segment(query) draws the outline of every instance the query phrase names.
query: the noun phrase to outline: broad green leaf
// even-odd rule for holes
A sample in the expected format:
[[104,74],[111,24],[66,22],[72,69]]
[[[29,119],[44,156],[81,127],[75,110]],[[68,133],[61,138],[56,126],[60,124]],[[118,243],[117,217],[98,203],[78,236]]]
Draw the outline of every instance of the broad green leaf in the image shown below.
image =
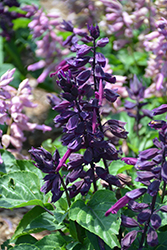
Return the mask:
[[17,245],[10,249],[13,250],[39,250],[41,249],[37,247],[33,244],[32,244],[24,243],[26,244],[21,244]]
[[0,149],[0,151],[3,162],[4,163],[0,164],[0,174],[4,174],[8,173],[12,170],[12,166],[15,165],[17,165],[15,157],[9,152],[6,150]]
[[41,250],[55,250],[60,249],[67,244],[70,239],[71,241],[71,238],[68,239],[67,237],[63,237],[59,232],[58,232],[45,236],[34,245],[36,246]]
[[94,250],[94,249],[88,239],[86,238],[83,243],[75,242],[73,242],[69,243],[66,247],[67,250]]
[[31,210],[26,213],[20,221],[18,225],[12,238],[13,240],[17,238],[18,237],[23,234],[23,235],[25,234],[24,230],[30,222],[31,222],[37,217],[41,214],[47,211],[43,210],[45,209],[39,206],[36,206],[31,209]]
[[100,190],[95,193],[90,201],[86,204],[82,200],[78,200],[72,204],[71,209],[70,207],[69,215],[70,219],[75,221],[76,220],[80,225],[96,235],[97,235],[102,239],[103,239],[105,243],[111,247],[111,248],[115,246],[119,246],[119,242],[116,235],[117,235],[119,230],[121,221],[119,217],[120,217],[120,213],[119,212],[115,215],[111,214],[107,217],[105,217],[105,213],[114,203],[115,205],[116,200],[114,196],[114,193],[109,190]]
[[43,193],[40,192],[40,182],[38,176],[34,173],[27,171],[19,171],[11,173],[5,175],[0,178],[0,195],[1,193],[0,202],[0,207],[5,208],[12,208],[35,205],[43,206],[43,201],[44,197]]
[[86,233],[88,237],[89,240],[94,248],[94,249],[99,250],[103,249],[102,248],[102,247],[106,250],[111,250],[111,248],[103,242],[101,242],[98,236],[94,234],[89,231],[86,231]]
[[40,229],[47,230],[51,231],[60,229],[64,227],[64,225],[62,225],[55,220],[55,217],[50,214],[46,212],[42,214],[41,214],[33,220],[30,223],[24,231],[25,232],[29,232],[34,229],[38,229],[38,228]]
[[115,161],[112,161],[109,167],[109,172],[110,174],[115,175],[121,172],[120,171],[120,170],[125,164],[123,161],[119,160]]
[[34,237],[31,235],[24,235],[20,236],[15,242],[15,245],[20,245],[18,244],[24,243],[35,244],[38,240]]

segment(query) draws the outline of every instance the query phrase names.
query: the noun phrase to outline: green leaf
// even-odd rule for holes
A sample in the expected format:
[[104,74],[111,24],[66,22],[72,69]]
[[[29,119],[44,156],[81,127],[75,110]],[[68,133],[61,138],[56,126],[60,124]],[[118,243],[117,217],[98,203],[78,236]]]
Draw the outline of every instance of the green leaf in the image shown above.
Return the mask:
[[34,245],[36,246],[41,250],[51,250],[56,249],[54,250],[60,249],[67,244],[69,239],[71,240],[71,238],[68,239],[67,237],[65,238],[58,232],[56,232],[56,233],[45,236]]
[[[103,242],[104,243],[101,243],[99,237],[96,235],[90,232],[91,231],[86,231],[87,237],[88,235],[89,240],[93,246],[95,248],[93,249],[99,250],[103,249],[107,250],[111,250],[111,248]],[[103,248],[101,247],[99,246],[103,246]]]
[[23,244],[17,245],[10,249],[13,250],[24,250],[22,249],[27,250],[39,250],[41,249],[32,244],[24,243],[26,244]]
[[110,174],[115,175],[121,172],[120,171],[120,170],[125,164],[123,161],[119,160],[115,161],[112,161],[109,167],[109,172]]
[[16,239],[18,237],[23,234],[26,234],[24,233],[23,232],[23,231],[31,221],[32,221],[41,214],[45,212],[47,212],[43,209],[45,208],[43,208],[39,206],[36,206],[33,208],[25,214],[19,223],[17,227],[13,236],[12,235],[12,240]]
[[5,175],[0,178],[0,195],[1,193],[0,202],[0,207],[5,208],[13,208],[27,206],[35,205],[44,206],[43,201],[44,197],[43,193],[40,192],[40,183],[39,179],[37,175],[31,172],[27,171],[19,171],[11,173]]
[[23,235],[21,236],[16,240],[15,245],[18,245],[22,243],[26,243],[35,244],[38,240],[34,237],[31,235]]
[[53,216],[50,214],[46,212],[42,214],[41,214],[33,220],[32,221],[27,227],[24,231],[24,232],[28,232],[28,233],[32,231],[30,230],[37,229],[47,230],[51,231],[60,229],[64,227],[64,225],[62,225],[55,220],[54,216]]
[[107,217],[105,217],[105,213],[114,203],[115,205],[116,200],[114,196],[114,193],[109,190],[100,190],[95,193],[90,201],[86,204],[81,200],[77,200],[77,201],[73,203],[70,209],[69,214],[70,219],[75,221],[76,220],[80,225],[96,235],[97,235],[102,239],[103,239],[105,243],[111,247],[119,246],[119,242],[116,236],[118,233],[120,226],[121,221],[119,217],[120,217],[120,213],[119,212],[115,215],[111,214]]
[[6,150],[0,149],[0,151],[3,162],[4,163],[0,164],[0,174],[5,174],[10,172],[12,168],[13,165],[16,165],[16,160],[14,156],[9,152]]

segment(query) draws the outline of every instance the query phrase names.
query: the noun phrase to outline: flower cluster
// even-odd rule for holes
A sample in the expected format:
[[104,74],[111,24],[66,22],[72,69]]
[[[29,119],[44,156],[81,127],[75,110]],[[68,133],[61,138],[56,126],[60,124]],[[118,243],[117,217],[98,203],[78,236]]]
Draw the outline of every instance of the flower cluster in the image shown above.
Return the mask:
[[25,15],[20,13],[18,13],[14,11],[9,11],[9,8],[13,6],[19,7],[20,5],[18,1],[16,0],[11,0],[5,1],[7,0],[2,0],[0,3],[0,27],[2,31],[0,33],[1,36],[6,37],[7,40],[10,40],[13,35],[14,31],[12,30],[13,24],[13,20],[18,18],[21,17],[25,17]]
[[38,83],[42,83],[45,79],[48,75],[49,77],[50,72],[55,70],[58,63],[58,62],[62,60],[62,57],[68,53],[67,49],[63,50],[62,41],[62,40],[61,36],[57,36],[55,30],[58,30],[59,23],[58,18],[59,16],[52,13],[48,14],[45,14],[45,12],[34,5],[30,6],[29,5],[21,8],[27,12],[27,17],[32,17],[32,21],[28,25],[31,31],[32,35],[35,40],[37,46],[36,55],[36,56],[41,59],[37,62],[28,66],[28,71],[33,71],[44,68],[43,72],[41,74],[37,79]]
[[162,88],[165,93],[167,87],[165,84],[165,79],[167,76],[167,69],[166,71],[167,65],[166,53],[167,51],[167,44],[166,40],[167,36],[167,20],[164,18],[162,16],[156,24],[157,30],[152,32],[149,34],[145,36],[145,38],[144,45],[147,51],[151,51],[152,53],[148,61],[148,65],[146,69],[146,77],[150,77],[153,79],[153,83],[154,87],[152,92],[158,90],[159,92]]
[[139,29],[143,24],[147,24],[147,28],[149,25],[151,29],[154,23],[153,15],[154,16],[156,11],[154,6],[152,6],[145,1],[120,1],[112,0],[114,1],[105,0],[101,0],[101,1],[104,5],[106,8],[107,33],[114,34],[117,39],[117,40],[114,41],[113,48],[114,50],[118,50],[120,49],[130,42],[134,36],[134,31],[135,29]]
[[[13,81],[13,75],[16,69],[8,70],[8,71],[0,77],[0,83],[0,124],[5,125],[4,130],[4,131],[0,130],[1,143],[4,148],[8,148],[11,144],[19,153],[22,147],[22,143],[27,139],[24,136],[23,131],[32,131],[36,129],[42,130],[43,132],[52,130],[51,128],[45,125],[39,125],[35,123],[30,123],[28,118],[23,112],[24,107],[28,107],[33,108],[37,106],[32,101],[32,91],[28,79],[23,80],[19,85],[18,90],[8,84]],[[5,130],[7,126],[6,131]]]
[[[167,206],[165,205],[159,206],[157,209],[156,204],[157,197],[162,183],[163,187],[161,201],[162,204],[165,193],[165,189],[167,181],[167,163],[166,159],[167,153],[166,149],[167,147],[167,137],[166,139],[167,122],[162,120],[154,120],[149,123],[150,127],[155,129],[159,131],[159,140],[157,137],[153,141],[155,147],[147,149],[139,153],[138,158],[122,158],[127,164],[134,165],[137,171],[137,176],[136,181],[143,184],[148,188],[142,188],[127,192],[125,196],[120,199],[106,212],[106,217],[111,213],[117,213],[118,210],[128,204],[128,208],[134,212],[138,213],[137,217],[137,221],[129,217],[122,215],[122,226],[129,228],[137,227],[140,229],[131,231],[121,240],[122,249],[128,249],[136,238],[138,233],[143,234],[140,240],[139,249],[142,249],[147,234],[147,241],[148,245],[152,246],[156,246],[158,243],[158,236],[156,231],[161,225],[161,218],[158,213],[159,211],[167,213]],[[147,204],[145,203],[139,203],[133,200],[147,192],[152,198],[152,201]],[[153,115],[158,115],[167,112],[167,105],[164,104],[159,107],[153,110]]]
[[152,119],[153,117],[152,112],[146,109],[143,109],[143,108],[148,102],[147,103],[144,99],[145,93],[145,89],[146,89],[141,82],[137,79],[136,75],[135,74],[133,80],[131,80],[130,84],[130,88],[126,88],[130,98],[131,98],[132,101],[130,101],[126,100],[124,106],[127,112],[127,113],[130,117],[134,117],[136,122],[136,128],[135,128],[137,135],[139,131],[139,125],[142,118],[146,116]]
[[[72,31],[72,35],[64,42],[70,46],[71,50],[76,52],[76,57],[72,57],[67,59],[60,64],[59,70],[51,74],[52,78],[56,74],[58,78],[57,83],[62,90],[59,98],[53,95],[49,97],[53,109],[59,113],[54,119],[56,126],[63,127],[62,145],[67,146],[67,151],[56,166],[55,170],[55,174],[59,173],[62,167],[66,166],[69,172],[66,177],[66,185],[70,199],[80,193],[83,195],[87,194],[93,182],[95,192],[97,188],[96,182],[99,178],[107,182],[109,186],[114,185],[118,187],[122,185],[118,177],[109,174],[107,161],[118,160],[118,151],[115,147],[111,138],[106,139],[106,131],[110,131],[114,137],[123,138],[127,138],[127,133],[124,128],[125,123],[117,120],[111,119],[102,124],[100,114],[100,110],[104,99],[112,103],[117,99],[118,95],[115,90],[106,88],[106,82],[114,84],[116,81],[115,77],[108,73],[104,72],[104,68],[106,64],[106,60],[103,54],[97,51],[98,48],[103,47],[108,43],[108,38],[103,38],[99,39],[100,33],[98,26],[88,26],[89,34],[82,30],[74,28],[71,22],[63,21],[64,30]],[[102,160],[106,168],[98,167],[97,163]],[[77,152],[81,149],[84,150],[83,155]],[[67,165],[65,164],[68,157],[69,161]],[[36,151],[31,150],[32,155]],[[81,180],[77,181],[78,177]]]

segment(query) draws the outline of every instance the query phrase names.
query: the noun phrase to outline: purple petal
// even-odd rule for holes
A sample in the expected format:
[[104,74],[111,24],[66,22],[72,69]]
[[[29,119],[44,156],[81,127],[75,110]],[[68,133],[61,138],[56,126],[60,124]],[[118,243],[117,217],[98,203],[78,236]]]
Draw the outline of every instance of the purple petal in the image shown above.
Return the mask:
[[105,47],[108,42],[109,44],[109,40],[108,37],[104,37],[106,38],[101,38],[101,39],[97,41],[96,45],[99,47]]
[[132,244],[136,238],[137,237],[137,233],[139,233],[135,230],[131,231],[128,233],[126,235],[121,241],[121,249],[125,250],[129,248]]

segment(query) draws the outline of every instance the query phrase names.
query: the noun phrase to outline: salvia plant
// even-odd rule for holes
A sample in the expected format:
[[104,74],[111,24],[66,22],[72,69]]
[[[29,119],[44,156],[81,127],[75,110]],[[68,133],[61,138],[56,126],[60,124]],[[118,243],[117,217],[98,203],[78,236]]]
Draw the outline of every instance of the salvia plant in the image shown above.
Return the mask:
[[[163,11],[165,2],[139,1],[84,1],[79,12],[84,13],[92,12],[92,16],[88,17],[87,27],[83,28],[83,22],[77,29],[70,20],[59,23],[59,16],[52,14],[47,14],[41,9],[34,5],[23,6],[24,16],[31,19],[28,25],[32,36],[37,46],[36,55],[40,57],[39,61],[29,65],[28,70],[32,71],[43,69],[37,79],[38,83],[43,82],[49,74],[58,89],[58,93],[48,94],[48,100],[55,115],[54,121],[55,127],[61,129],[61,137],[54,142],[54,153],[46,148],[47,142],[38,148],[32,147],[29,151],[31,159],[25,158],[22,154],[23,143],[26,139],[23,132],[38,129],[44,131],[50,131],[51,127],[30,122],[24,107],[32,108],[36,106],[32,101],[32,88],[29,83],[28,79],[22,80],[17,89],[11,85],[14,78],[15,69],[8,70],[0,79],[0,135],[1,139],[0,152],[0,208],[11,209],[27,206],[27,212],[20,221],[11,239],[6,240],[0,247],[4,250],[9,249],[18,250],[23,249],[32,250],[45,249],[80,250],[155,249],[167,249],[166,234],[167,203],[166,196],[167,171],[166,150],[167,123],[163,116],[167,111],[167,104],[163,103],[166,87],[165,83],[166,75],[166,20]],[[120,57],[122,48],[125,44],[128,49],[136,44],[136,30],[146,33],[144,45],[147,50],[154,54],[152,72],[153,85],[157,89],[155,95],[159,97],[151,105],[152,86],[148,88],[148,81],[135,74],[129,82],[129,77],[134,71],[129,74],[128,78],[114,75],[110,67],[111,58],[117,61],[112,64],[121,63],[114,57],[110,56],[110,39],[104,35],[104,31],[100,34],[99,26],[91,24],[92,20],[99,20],[100,16],[96,17],[98,8],[102,14],[102,5],[108,21],[104,20],[99,25],[106,23],[109,28],[108,35],[112,31],[114,35],[113,49],[117,50]],[[6,17],[12,1],[1,1],[2,14]],[[6,39],[10,40],[13,25],[9,23],[8,28]],[[141,131],[149,120],[147,129],[149,136],[145,133],[145,138],[141,136]],[[46,230],[46,235],[41,239],[37,239],[36,234]],[[137,151],[135,140],[128,129],[133,130],[138,141]],[[154,15],[162,14],[161,18],[155,26]],[[131,151],[125,147],[128,136]],[[73,7],[79,5],[73,5],[70,11],[78,11]],[[20,6],[14,0],[13,7]],[[156,6],[161,6],[159,12]],[[145,47],[141,47],[142,54]],[[66,2],[74,4],[71,0]],[[142,31],[146,25],[147,29]]]

